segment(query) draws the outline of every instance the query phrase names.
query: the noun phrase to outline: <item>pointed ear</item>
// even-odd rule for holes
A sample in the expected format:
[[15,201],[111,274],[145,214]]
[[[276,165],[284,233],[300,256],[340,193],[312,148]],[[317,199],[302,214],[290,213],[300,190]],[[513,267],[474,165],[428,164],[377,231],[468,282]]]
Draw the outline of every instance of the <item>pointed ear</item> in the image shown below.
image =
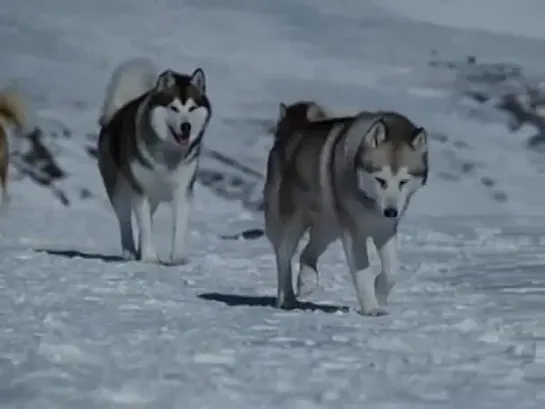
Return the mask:
[[287,107],[284,103],[280,103],[279,106],[278,122],[280,122],[286,115]]
[[206,94],[206,78],[204,72],[202,68],[196,68],[192,74],[190,79],[190,83],[202,94]]
[[385,123],[381,118],[375,122],[371,128],[370,127],[364,137],[364,143],[367,148],[373,149],[378,147],[382,143],[386,140],[387,132],[387,128]]
[[325,117],[324,113],[321,107],[316,104],[310,104],[307,110],[306,116],[308,121],[315,121],[317,120]]
[[427,141],[428,139],[426,130],[423,128],[418,128],[415,132],[413,138],[411,142],[411,146],[416,150],[421,152],[422,153],[426,153],[428,149],[428,143]]
[[175,81],[174,74],[171,70],[166,70],[161,73],[158,77],[154,90],[157,92],[162,92],[169,88],[173,87],[175,85]]

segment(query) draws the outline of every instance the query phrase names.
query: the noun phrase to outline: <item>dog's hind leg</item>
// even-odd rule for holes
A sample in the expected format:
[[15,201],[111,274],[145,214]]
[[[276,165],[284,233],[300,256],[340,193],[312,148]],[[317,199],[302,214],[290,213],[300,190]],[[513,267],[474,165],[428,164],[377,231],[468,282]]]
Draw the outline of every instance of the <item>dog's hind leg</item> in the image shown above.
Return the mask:
[[327,249],[334,239],[334,237],[323,229],[314,226],[310,229],[309,236],[309,240],[300,255],[300,267],[297,282],[297,296],[308,296],[316,290],[319,284],[319,274],[317,268],[317,263],[319,258]]
[[117,218],[120,235],[122,253],[122,257],[127,260],[134,260],[136,257],[136,252],[133,234],[131,215],[131,198],[133,193],[131,188],[125,179],[118,171],[109,153],[99,150],[100,154],[98,162],[99,171],[109,200],[112,206]]
[[0,124],[0,137],[4,136],[3,137],[5,142],[0,145],[0,205],[4,205],[8,200],[7,186],[8,182],[9,160],[9,155],[7,143],[7,135],[3,134],[4,132]]
[[4,205],[8,201],[7,188],[7,166],[1,165],[0,168],[0,206]]
[[154,199],[155,198],[149,198],[150,204],[150,214],[151,212],[152,221],[153,223],[153,217],[154,217],[160,203],[159,201]]
[[293,288],[292,277],[292,259],[300,240],[304,233],[305,227],[302,219],[299,214],[295,213],[288,220],[275,223],[276,226],[267,228],[267,235],[274,248],[276,261],[277,273],[277,296],[276,305],[278,308],[289,309],[295,308],[297,301]]
[[133,233],[132,221],[131,202],[133,193],[128,185],[124,182],[120,180],[115,192],[112,192],[111,200],[118,222],[119,227],[122,251],[122,257],[128,260],[134,260],[136,257],[136,251]]
[[375,289],[377,298],[380,305],[383,306],[387,304],[387,300],[390,293],[395,284],[399,266],[397,241],[396,232],[394,230],[389,234],[385,234],[380,237],[374,237],[374,240],[381,263],[381,272],[377,277],[375,283]]
[[156,263],[159,259],[155,248],[153,244],[152,229],[152,211],[150,201],[147,196],[143,195],[134,194],[131,200],[131,206],[134,212],[139,232],[138,257],[140,261]]

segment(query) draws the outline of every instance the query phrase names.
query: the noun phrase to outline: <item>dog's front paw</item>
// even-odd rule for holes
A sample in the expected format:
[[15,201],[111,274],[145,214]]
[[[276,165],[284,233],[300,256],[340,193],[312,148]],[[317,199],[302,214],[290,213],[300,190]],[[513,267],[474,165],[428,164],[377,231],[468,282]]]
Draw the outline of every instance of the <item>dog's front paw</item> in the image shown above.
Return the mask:
[[169,261],[165,262],[165,265],[170,266],[181,266],[186,265],[189,263],[189,259],[186,257],[178,257],[176,258],[171,258]]
[[395,284],[395,281],[387,278],[387,276],[382,272],[377,278],[375,282],[375,291],[377,300],[380,306],[383,307],[387,305],[389,295]]
[[385,307],[388,303],[388,296],[387,292],[386,294],[378,292],[377,293],[377,300],[379,304],[381,307]]
[[359,310],[358,313],[363,316],[370,317],[378,317],[388,315],[388,313],[385,309],[381,308],[374,308],[367,311]]
[[147,249],[145,250],[140,252],[138,259],[139,261],[147,263],[157,263],[159,262],[159,258],[157,252],[153,249]]
[[137,256],[134,251],[132,251],[128,249],[124,249],[121,254],[121,258],[126,261],[133,261],[137,259]]
[[319,277],[317,271],[307,266],[303,266],[300,271],[297,280],[297,297],[306,297],[310,295],[318,288],[319,284]]
[[286,310],[290,310],[295,309],[296,305],[297,305],[297,301],[294,295],[290,295],[292,296],[283,296],[277,297],[276,302],[276,307],[282,309]]

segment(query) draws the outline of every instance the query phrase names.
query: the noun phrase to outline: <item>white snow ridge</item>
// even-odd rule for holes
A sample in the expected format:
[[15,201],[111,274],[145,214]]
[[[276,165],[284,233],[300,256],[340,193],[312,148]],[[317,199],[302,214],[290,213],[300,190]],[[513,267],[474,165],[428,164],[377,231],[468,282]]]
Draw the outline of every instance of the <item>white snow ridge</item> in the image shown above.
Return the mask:
[[[545,407],[545,184],[541,154],[525,145],[534,128],[524,125],[511,132],[506,113],[490,104],[473,102],[455,88],[461,78],[454,63],[441,69],[427,65],[432,48],[446,59],[462,61],[472,54],[478,63],[518,64],[534,76],[545,74],[545,30],[539,16],[545,6],[536,0],[501,1],[363,0],[224,0],[125,0],[109,1],[27,0],[3,2],[0,11],[1,56],[0,87],[14,86],[26,95],[45,145],[63,173],[43,184],[14,170],[9,188],[11,199],[0,214],[0,409],[259,409],[367,408],[372,409],[531,409]],[[400,229],[402,270],[385,317],[364,318],[354,312],[356,299],[340,247],[334,244],[321,260],[320,288],[303,307],[289,312],[273,308],[276,278],[273,253],[266,239],[225,241],[221,235],[243,228],[260,226],[262,216],[248,197],[260,191],[269,141],[264,127],[276,119],[278,103],[314,98],[338,113],[388,108],[403,112],[431,131],[430,183],[417,194]],[[158,66],[188,72],[203,66],[214,113],[207,135],[191,223],[189,263],[177,267],[120,261],[117,226],[88,146],[94,146],[100,105],[110,73],[122,60],[139,56],[152,58]],[[168,212],[160,210],[154,228],[159,254],[166,258],[170,233]],[[495,86],[474,75],[468,79],[481,92],[496,92]]]

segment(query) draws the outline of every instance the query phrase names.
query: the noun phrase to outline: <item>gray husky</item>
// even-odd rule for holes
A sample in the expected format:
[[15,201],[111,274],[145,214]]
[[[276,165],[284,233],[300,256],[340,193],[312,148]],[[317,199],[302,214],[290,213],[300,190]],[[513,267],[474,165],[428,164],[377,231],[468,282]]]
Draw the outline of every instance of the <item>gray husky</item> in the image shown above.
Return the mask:
[[[288,309],[295,307],[297,302],[292,283],[292,258],[304,233],[309,231],[309,239],[300,256],[300,268],[297,280],[297,296],[307,296],[318,287],[317,261],[333,241],[340,238],[355,287],[362,314],[374,316],[386,314],[385,305],[398,271],[397,228],[413,194],[426,183],[428,173],[427,132],[397,112],[362,112],[348,117],[316,116],[317,104],[308,103],[306,118],[293,114],[294,110],[281,104],[275,143],[269,154],[264,192],[265,208],[265,233],[274,248],[277,267],[277,307]],[[368,252],[368,240],[372,240],[377,248],[382,268],[377,272],[370,268]]]
[[[157,253],[152,241],[152,219],[158,205],[163,202],[170,203],[172,215],[171,262],[176,263],[184,260],[189,217],[202,139],[211,116],[211,106],[206,94],[205,74],[199,67],[189,76],[172,70],[158,71],[150,60],[135,58],[122,63],[114,72],[108,86],[99,122],[101,127],[98,144],[98,165],[109,198],[118,220],[123,254],[126,258],[152,262],[158,261]],[[134,243],[131,215],[133,212],[139,231],[138,252]]]

